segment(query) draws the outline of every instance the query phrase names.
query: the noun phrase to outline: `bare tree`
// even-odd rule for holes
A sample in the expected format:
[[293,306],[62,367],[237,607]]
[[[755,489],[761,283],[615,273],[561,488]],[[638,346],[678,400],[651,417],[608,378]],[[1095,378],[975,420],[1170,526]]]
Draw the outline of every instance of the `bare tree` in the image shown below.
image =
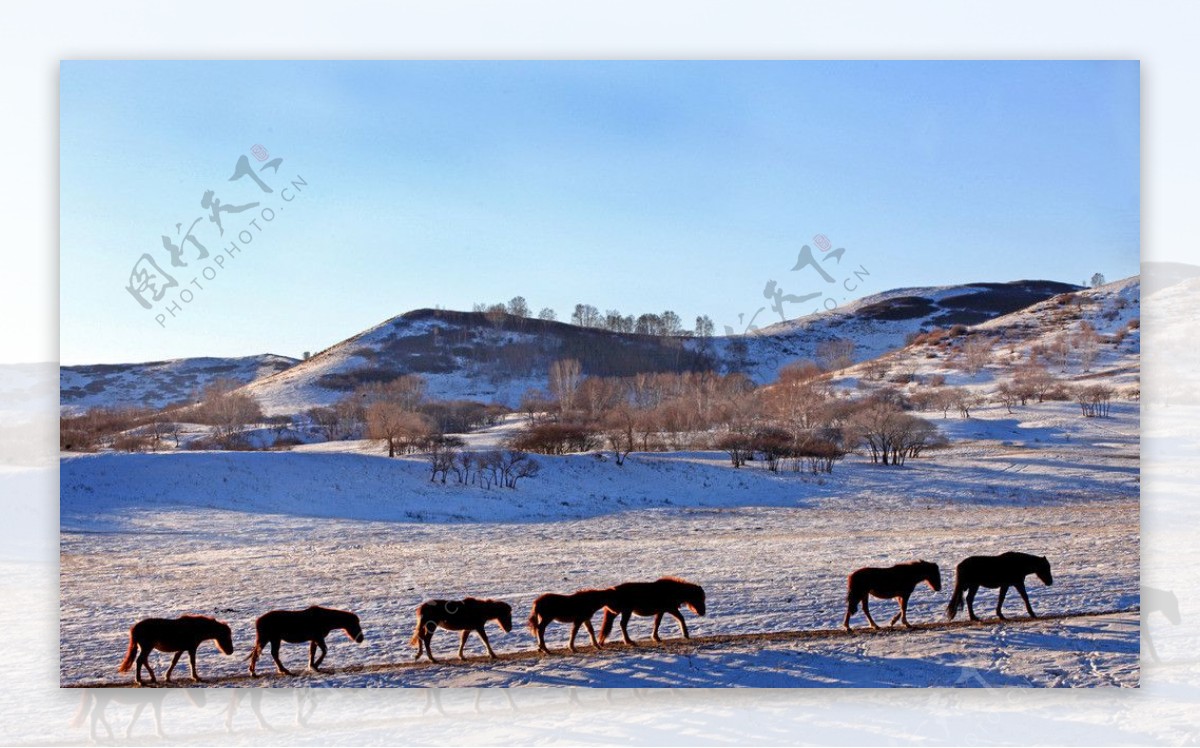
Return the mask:
[[853,364],[853,356],[855,349],[855,342],[849,339],[833,338],[818,345],[816,351],[817,361],[825,370],[830,371],[844,368]]
[[490,324],[497,328],[501,327],[506,319],[508,314],[508,307],[503,303],[497,303],[488,306],[484,312],[485,317]]
[[1095,327],[1088,321],[1084,319],[1073,337],[1074,347],[1079,356],[1081,368],[1089,372],[1098,355],[1100,347],[1100,336]]
[[335,441],[341,437],[342,430],[341,415],[337,409],[330,407],[315,407],[308,410],[305,414],[311,423],[327,441]]
[[552,363],[549,372],[549,389],[551,394],[558,402],[560,411],[565,412],[573,409],[575,395],[582,378],[582,368],[580,362],[576,359],[561,359]]
[[1110,413],[1111,402],[1115,393],[1114,388],[1100,384],[1077,388],[1075,392],[1075,400],[1080,405],[1084,417],[1108,417]]
[[432,430],[430,422],[421,414],[404,410],[399,404],[384,401],[374,403],[366,409],[367,438],[386,440],[390,457],[395,457],[398,451],[408,451],[414,444],[430,435]]
[[735,432],[731,432],[718,439],[716,447],[729,455],[733,468],[740,468],[753,454],[754,445],[752,437],[746,434]]
[[859,407],[848,423],[852,440],[866,447],[873,462],[889,465],[903,465],[908,457],[918,457],[923,450],[940,442],[940,435],[935,426],[924,419],[900,411],[895,405],[877,401],[866,403]]
[[635,322],[635,332],[644,335],[653,335],[658,336],[663,334],[663,322],[659,315],[651,313],[646,313],[639,316]]
[[707,315],[701,315],[696,318],[694,330],[694,336],[704,339],[714,337],[715,326],[711,318]]
[[507,311],[510,315],[523,318],[529,316],[530,312],[529,306],[523,296],[518,295],[513,297],[508,303],[507,307]]
[[660,316],[662,326],[660,334],[664,336],[678,336],[683,332],[682,321],[678,314],[670,310],[666,310]]
[[263,418],[263,412],[257,401],[246,393],[237,391],[240,386],[237,382],[229,380],[217,380],[205,387],[202,401],[192,409],[191,416],[200,422],[213,426],[213,438],[217,443],[227,447],[239,440],[241,431],[249,424],[259,421]]
[[601,319],[600,314],[597,308],[589,304],[576,304],[571,319],[572,324],[583,327],[598,327]]
[[995,343],[994,338],[976,333],[969,336],[963,341],[959,349],[963,370],[970,375],[975,375],[991,361]]
[[614,455],[614,460],[618,466],[622,466],[630,453],[635,450],[636,440],[635,432],[637,424],[638,415],[636,411],[626,404],[622,404],[608,413],[603,422],[603,430],[605,438]]
[[538,314],[538,319],[546,321],[557,321],[557,316],[554,310],[548,307],[543,307]]

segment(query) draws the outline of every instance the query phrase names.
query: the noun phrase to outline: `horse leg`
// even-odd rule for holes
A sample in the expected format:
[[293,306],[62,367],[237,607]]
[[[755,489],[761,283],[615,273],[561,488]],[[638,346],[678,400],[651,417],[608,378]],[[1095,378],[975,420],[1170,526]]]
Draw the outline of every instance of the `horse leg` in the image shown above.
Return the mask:
[[433,655],[431,645],[431,641],[434,629],[422,635],[422,640],[424,644],[425,650],[431,662],[435,663],[438,662]]
[[889,626],[893,628],[897,621],[901,621],[906,628],[912,628],[911,624],[907,621],[906,613],[907,611],[908,596],[901,596],[897,598],[901,610],[891,619]]
[[317,643],[315,639],[310,642],[310,655],[308,667],[311,670],[317,671],[316,657]]
[[282,642],[278,639],[271,641],[271,654],[277,668],[277,671],[281,674],[290,676],[294,674],[284,666],[279,656],[281,643]]
[[1036,618],[1037,616],[1031,606],[1027,592],[1023,580],[1013,585],[1021,597],[1031,618]]
[[635,642],[630,637],[628,633],[627,626],[631,616],[631,611],[625,611],[621,613],[620,624],[624,641],[628,646],[637,646]]
[[491,659],[498,659],[492,648],[485,631],[482,626],[476,631],[485,645],[485,647]]
[[468,629],[463,631],[460,636],[460,646],[458,652],[458,657],[460,661],[465,659],[464,652],[465,645],[470,634],[472,631]]
[[997,617],[1002,620],[1006,618],[1005,617],[1002,611],[1002,606],[1008,590],[1008,585],[1002,585],[999,590],[996,611]]
[[193,682],[202,682],[202,678],[197,674],[196,659],[196,649],[194,648],[188,651],[189,657],[189,662],[191,675]]
[[676,618],[680,625],[684,640],[690,638],[686,623],[681,613],[678,609],[666,611]]
[[314,664],[314,669],[317,669],[323,662],[327,654],[327,645],[324,638],[317,640],[317,645],[320,650],[320,654],[317,658]]
[[871,627],[876,630],[880,628],[873,618],[869,609],[869,599],[864,598],[862,602],[862,609]]
[[664,613],[660,612],[655,615],[653,624],[652,637],[653,641],[661,643],[661,639],[659,633],[660,626]]
[[976,615],[973,609],[973,602],[977,593],[979,588],[978,585],[972,585],[968,590],[966,598],[968,612],[970,620],[975,621],[981,620]]
[[549,619],[544,619],[537,625],[536,636],[538,643],[538,650],[548,654],[549,652],[545,642],[545,632],[549,623]]
[[173,657],[170,665],[166,673],[165,678],[165,682],[170,682],[172,673],[173,670],[180,658],[183,653],[183,649],[175,653]]
[[847,601],[847,609],[843,621],[843,627],[848,633],[851,629],[850,620],[853,614],[857,611],[858,605],[858,600],[852,596],[848,596]]
[[152,683],[156,683],[156,676],[149,662],[148,658],[151,651],[150,647],[144,647],[138,657],[137,662],[137,667],[138,683],[142,682],[140,676],[141,669],[143,665],[149,674]]
[[577,621],[573,624],[569,641],[569,648],[572,653],[576,653],[575,641],[578,631],[582,624],[582,621]]
[[597,637],[590,619],[584,619],[584,625],[590,637],[593,646],[598,650],[602,648],[602,645],[598,642]]

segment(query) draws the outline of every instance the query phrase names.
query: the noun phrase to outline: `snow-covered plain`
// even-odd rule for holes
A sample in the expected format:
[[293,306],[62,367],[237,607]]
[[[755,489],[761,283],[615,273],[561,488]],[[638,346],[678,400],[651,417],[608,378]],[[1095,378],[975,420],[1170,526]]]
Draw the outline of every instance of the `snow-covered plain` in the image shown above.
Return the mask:
[[[422,459],[389,459],[364,442],[309,446],[293,452],[247,453],[103,454],[63,458],[61,469],[61,680],[64,685],[115,683],[129,625],[142,617],[199,612],[230,622],[241,654],[252,644],[254,618],[269,609],[323,604],[357,610],[368,635],[363,646],[332,638],[329,675],[243,680],[244,662],[206,647],[199,660],[202,673],[228,685],[428,686],[569,684],[598,686],[833,685],[1136,685],[1138,578],[1138,409],[1120,402],[1109,419],[1081,419],[1072,403],[1049,403],[1016,409],[990,408],[938,422],[955,439],[953,447],[894,469],[850,458],[827,477],[769,473],[756,464],[734,471],[719,453],[634,454],[623,468],[593,455],[542,457],[543,473],[510,490],[431,484]],[[909,612],[914,623],[942,620],[956,562],[967,555],[1011,549],[1047,554],[1054,566],[1055,585],[1030,584],[1035,609],[1046,615],[1109,611],[1113,615],[867,636],[700,642],[693,647],[610,651],[570,657],[518,657],[491,664],[391,667],[409,660],[414,607],[425,598],[471,595],[501,598],[514,606],[515,631],[491,636],[498,652],[532,650],[532,638],[520,627],[536,594],[674,574],[701,583],[708,591],[709,615],[688,621],[696,637],[833,628],[843,615],[845,574],[860,566],[888,564],[920,557],[942,566],[943,592],[918,589]],[[435,649],[450,657],[456,644],[445,632],[434,639]],[[991,613],[995,594],[981,593],[978,611]],[[299,665],[303,647],[285,648],[285,660]],[[634,619],[635,639],[648,636],[647,621]],[[552,647],[565,643],[564,629],[551,628]],[[890,618],[890,604],[876,604],[877,618]]]

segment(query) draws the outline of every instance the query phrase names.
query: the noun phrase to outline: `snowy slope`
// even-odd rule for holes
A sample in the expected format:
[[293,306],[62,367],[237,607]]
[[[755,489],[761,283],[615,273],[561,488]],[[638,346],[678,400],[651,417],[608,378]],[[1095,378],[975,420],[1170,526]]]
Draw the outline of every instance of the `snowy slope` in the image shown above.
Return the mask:
[[[1092,364],[1085,368],[1076,352],[1068,356],[1065,365],[1053,367],[1051,373],[1067,383],[1102,382],[1115,387],[1123,397],[1138,391],[1141,377],[1140,278],[1135,276],[1095,288],[1079,290],[1068,297],[1055,297],[1014,312],[968,327],[969,335],[989,338],[994,342],[990,361],[977,374],[966,374],[959,357],[968,335],[949,339],[938,346],[919,342],[900,347],[879,357],[887,372],[880,384],[896,383],[895,376],[903,371],[915,377],[908,389],[914,389],[934,375],[944,376],[948,386],[963,386],[983,394],[991,391],[997,382],[1011,376],[1015,367],[1029,362],[1031,350],[1051,345],[1058,336],[1073,337],[1085,324],[1090,324],[1100,337],[1098,352]],[[868,375],[869,362],[840,371],[835,379],[844,384],[853,385]]]
[[132,364],[104,364],[60,367],[60,398],[63,411],[70,413],[97,407],[122,407],[131,406],[156,408],[188,401],[209,384],[218,379],[226,379],[241,383],[246,383],[292,367],[298,360],[272,354],[234,358],[190,358]]

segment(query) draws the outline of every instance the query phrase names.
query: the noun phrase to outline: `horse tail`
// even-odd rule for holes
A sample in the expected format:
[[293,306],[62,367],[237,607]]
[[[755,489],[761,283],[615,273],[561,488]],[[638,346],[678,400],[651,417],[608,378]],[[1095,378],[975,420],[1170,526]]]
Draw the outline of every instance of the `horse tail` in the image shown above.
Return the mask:
[[419,613],[414,633],[410,641],[410,644],[415,647],[420,647],[421,635],[425,621],[424,616]]
[[264,639],[260,622],[256,622],[256,635],[255,642],[246,659],[249,661],[249,668],[252,676],[263,649]]
[[536,636],[538,631],[539,616],[537,608],[537,602],[535,601],[531,610],[531,613],[527,623],[530,631],[532,633]]
[[124,659],[118,667],[118,672],[124,673],[129,671],[134,663],[137,653],[138,647],[132,627],[130,631],[128,648]]
[[615,620],[617,615],[617,611],[610,607],[604,606],[604,617],[601,632],[598,641],[605,642],[612,631]]
[[953,620],[963,604],[964,590],[965,586],[960,580],[956,580],[955,588],[952,596],[947,608],[947,612],[948,620]]

